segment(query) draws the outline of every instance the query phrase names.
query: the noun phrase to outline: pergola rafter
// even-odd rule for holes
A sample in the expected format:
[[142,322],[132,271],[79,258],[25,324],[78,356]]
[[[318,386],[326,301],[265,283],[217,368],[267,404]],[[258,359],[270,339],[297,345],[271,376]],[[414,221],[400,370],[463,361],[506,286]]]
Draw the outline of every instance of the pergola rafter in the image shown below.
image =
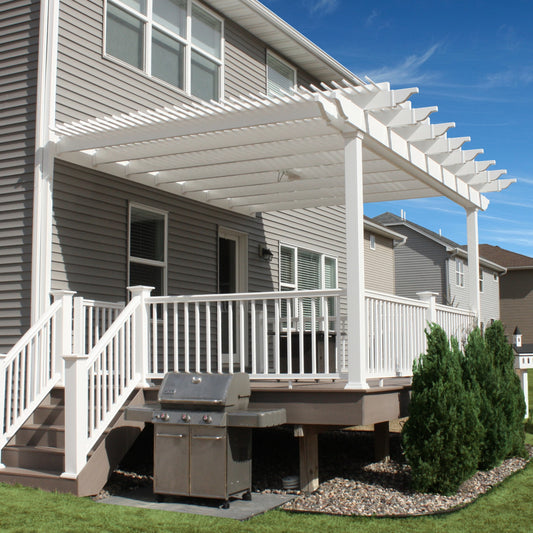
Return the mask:
[[447,132],[454,123],[432,124],[429,117],[437,111],[437,107],[413,108],[409,98],[419,90],[415,88],[391,90],[388,84],[371,83],[362,85],[333,82],[319,87],[300,88],[293,93],[274,97],[248,95],[218,103],[199,103],[93,119],[58,126],[57,157],[227,209],[249,214],[260,211],[344,203],[345,169],[344,148],[346,135],[363,132],[363,192],[365,201],[430,197],[444,195],[467,208],[485,208],[489,202],[479,193],[503,189],[511,180],[497,180],[505,172],[488,170],[495,162],[475,160],[482,150],[462,150],[469,137],[447,138]]

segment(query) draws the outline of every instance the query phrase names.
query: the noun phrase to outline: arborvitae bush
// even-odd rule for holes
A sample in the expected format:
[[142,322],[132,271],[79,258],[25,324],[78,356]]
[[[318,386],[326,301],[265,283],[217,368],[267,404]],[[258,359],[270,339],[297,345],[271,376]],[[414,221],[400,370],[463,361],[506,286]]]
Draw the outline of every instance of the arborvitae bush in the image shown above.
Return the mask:
[[438,325],[433,325],[427,333],[427,354],[422,354],[418,362],[414,362],[412,392],[409,411],[410,416],[402,431],[403,446],[406,458],[412,469],[412,483],[415,490],[423,492],[454,493],[462,482],[475,473],[479,459],[479,446],[482,430],[478,420],[478,410],[475,393],[466,390],[463,383],[462,370],[462,357],[457,342],[453,340],[451,348],[445,333]]
[[498,374],[501,385],[501,396],[503,417],[506,423],[502,445],[503,458],[519,455],[526,456],[525,445],[524,418],[526,414],[526,406],[519,378],[514,370],[514,363],[515,357],[512,347],[505,336],[503,323],[496,321],[485,331],[485,339],[488,350],[492,355],[495,370]]

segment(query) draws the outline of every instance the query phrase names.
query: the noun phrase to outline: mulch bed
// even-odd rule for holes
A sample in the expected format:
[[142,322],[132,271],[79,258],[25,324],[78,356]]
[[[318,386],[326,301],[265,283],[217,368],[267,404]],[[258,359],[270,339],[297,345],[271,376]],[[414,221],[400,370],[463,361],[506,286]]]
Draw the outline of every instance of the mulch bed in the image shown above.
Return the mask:
[[[410,489],[410,468],[403,460],[399,435],[391,435],[391,461],[375,463],[373,459],[373,436],[372,432],[338,431],[324,433],[319,436],[319,461],[320,483],[318,490],[311,494],[283,489],[282,477],[298,475],[298,443],[290,430],[285,429],[255,431],[253,446],[253,490],[257,492],[295,494],[296,498],[283,506],[285,510],[343,515],[378,516],[411,516],[441,513],[465,506],[515,472],[525,467],[528,461],[522,458],[511,458],[492,470],[478,473],[464,483],[454,496],[416,493]],[[111,478],[101,495],[123,493],[138,487],[152,485],[152,465],[138,459],[151,457],[152,452],[149,448],[152,436],[148,435],[145,440],[143,451],[131,454]],[[533,457],[533,447],[528,447],[529,455]]]

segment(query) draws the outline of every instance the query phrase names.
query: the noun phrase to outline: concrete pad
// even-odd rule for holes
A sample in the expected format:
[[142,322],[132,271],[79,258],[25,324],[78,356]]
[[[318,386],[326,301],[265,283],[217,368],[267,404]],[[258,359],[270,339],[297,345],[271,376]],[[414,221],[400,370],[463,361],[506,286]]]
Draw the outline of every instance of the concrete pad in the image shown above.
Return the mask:
[[252,493],[252,501],[246,501],[239,498],[230,499],[230,509],[220,509],[221,501],[217,500],[194,498],[180,498],[168,496],[161,502],[157,502],[151,488],[144,487],[124,494],[106,497],[97,501],[101,503],[167,511],[241,520],[245,520],[280,506],[296,497],[296,495]]

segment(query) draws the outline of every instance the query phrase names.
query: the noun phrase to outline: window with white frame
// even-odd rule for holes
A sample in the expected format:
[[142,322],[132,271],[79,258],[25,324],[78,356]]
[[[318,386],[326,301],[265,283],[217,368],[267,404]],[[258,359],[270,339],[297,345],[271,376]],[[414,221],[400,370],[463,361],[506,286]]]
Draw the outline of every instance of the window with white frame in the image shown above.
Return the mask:
[[267,76],[267,96],[281,96],[285,93],[292,91],[296,85],[296,70],[278,57],[270,52],[267,52],[266,68]]
[[205,100],[218,100],[222,98],[223,42],[223,23],[221,19],[191,0],[106,0],[105,53],[173,86]]
[[484,291],[484,271],[482,270],[480,270],[479,277],[479,287],[480,293],[483,293]]
[[[320,253],[292,246],[281,245],[280,250],[280,291],[307,290],[324,290],[337,288],[337,258]],[[303,303],[304,316],[311,316],[311,302],[307,298]],[[334,312],[333,301],[331,298],[328,302],[328,312],[331,317]],[[282,309],[284,316],[285,311]]]
[[371,250],[375,250],[376,248],[376,241],[375,236],[374,234],[370,234],[369,237],[369,245]]
[[166,295],[167,249],[167,216],[165,212],[134,204],[130,204],[129,215],[129,231],[128,282],[129,286],[141,285],[154,287],[153,295]]
[[456,278],[456,285],[459,287],[464,287],[465,282],[464,269],[464,262],[462,259],[456,258],[455,262]]

